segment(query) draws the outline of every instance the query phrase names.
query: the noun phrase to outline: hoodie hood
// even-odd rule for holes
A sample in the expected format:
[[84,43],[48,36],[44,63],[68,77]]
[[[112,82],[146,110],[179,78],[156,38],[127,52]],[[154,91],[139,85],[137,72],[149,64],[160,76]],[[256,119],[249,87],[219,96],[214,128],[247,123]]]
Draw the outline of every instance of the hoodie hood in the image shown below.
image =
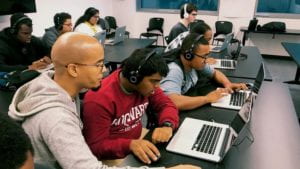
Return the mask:
[[59,36],[59,33],[57,29],[53,26],[51,27],[50,27],[46,29],[45,30],[46,33],[50,33],[56,36]]
[[14,96],[11,104],[9,107],[9,111],[8,113],[10,117],[18,121],[23,121],[26,117],[35,115],[45,109],[56,107],[62,107],[73,113],[77,116],[80,116],[76,112],[76,108],[74,108],[75,102],[72,102],[72,99],[69,94],[54,81],[52,79],[54,75],[54,71],[47,71],[35,79],[31,81],[20,87],[17,91]]

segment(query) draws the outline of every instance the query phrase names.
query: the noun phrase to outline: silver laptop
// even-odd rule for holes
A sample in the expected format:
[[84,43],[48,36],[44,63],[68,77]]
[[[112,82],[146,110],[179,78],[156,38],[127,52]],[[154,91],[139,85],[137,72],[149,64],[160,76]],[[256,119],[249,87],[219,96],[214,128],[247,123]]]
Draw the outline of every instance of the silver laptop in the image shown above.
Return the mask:
[[[211,65],[213,68],[220,69],[229,69],[233,70],[236,69],[237,61],[238,60],[235,60],[240,54],[241,50],[241,46],[238,46],[238,47],[235,53],[235,56],[232,56],[232,58],[232,59],[214,59],[216,60],[216,63]],[[235,59],[234,59],[233,58],[235,57]]]
[[121,26],[123,27],[118,27],[115,32],[115,36],[111,39],[109,39],[105,40],[105,45],[114,45],[123,41],[124,41],[124,37],[126,29],[126,26]]
[[183,122],[176,133],[172,139],[169,143],[166,149],[169,151],[181,154],[198,158],[215,162],[220,162],[224,158],[226,154],[229,150],[232,145],[237,144],[236,140],[240,140],[242,139],[237,139],[238,135],[250,120],[251,116],[251,112],[253,107],[253,101],[252,97],[249,97],[243,106],[243,107],[235,117],[231,124],[229,125],[190,118],[185,118]]
[[106,32],[104,31],[103,31],[96,33],[94,36],[103,46],[106,38]]
[[228,34],[227,36],[226,34],[223,44],[220,46],[214,46],[214,45],[211,47],[210,52],[220,52],[226,49],[230,43],[232,38],[233,38],[233,34]]
[[225,108],[229,109],[240,110],[241,107],[252,91],[257,94],[260,87],[263,81],[265,76],[264,67],[263,63],[262,63],[259,70],[254,83],[251,88],[251,90],[240,90],[240,91],[229,94],[223,97],[216,102],[211,104],[211,106],[216,107]]

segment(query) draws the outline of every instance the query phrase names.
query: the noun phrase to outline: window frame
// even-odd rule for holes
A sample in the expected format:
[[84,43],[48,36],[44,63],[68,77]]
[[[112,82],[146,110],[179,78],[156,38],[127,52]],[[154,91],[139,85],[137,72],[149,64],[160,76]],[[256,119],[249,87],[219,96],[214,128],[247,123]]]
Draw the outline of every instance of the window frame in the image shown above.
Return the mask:
[[300,14],[283,13],[279,13],[265,12],[257,12],[258,5],[258,1],[260,0],[256,0],[256,2],[254,12],[254,17],[270,18],[275,18],[290,19],[298,19],[300,18]]
[[[165,9],[143,8],[141,6],[141,1],[143,0],[136,0],[136,11],[139,12],[145,12],[158,13],[175,14],[180,14],[180,9]],[[220,4],[220,0],[218,0],[218,4],[217,11],[200,10],[198,8],[197,13],[199,15],[205,15],[218,16],[219,14]]]

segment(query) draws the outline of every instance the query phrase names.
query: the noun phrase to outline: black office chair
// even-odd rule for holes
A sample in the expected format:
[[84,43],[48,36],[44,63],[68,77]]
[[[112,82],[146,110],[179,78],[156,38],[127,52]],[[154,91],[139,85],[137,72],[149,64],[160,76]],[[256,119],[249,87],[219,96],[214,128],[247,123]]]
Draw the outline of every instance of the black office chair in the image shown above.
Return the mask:
[[[216,31],[213,36],[213,42],[212,42],[214,45],[214,41],[217,41],[217,45],[219,41],[224,42],[224,36],[228,34],[232,33],[233,28],[233,24],[229,21],[216,21],[215,24]],[[238,41],[238,40],[233,38],[230,43],[237,43]],[[217,37],[220,35],[225,35],[221,37]]]
[[195,27],[196,23],[200,23],[198,22],[203,23],[204,23],[204,20],[202,20],[196,19],[194,22],[190,23],[189,28],[190,26],[190,31],[193,27],[194,25]]
[[109,26],[106,20],[102,18],[99,18],[98,23],[97,21],[98,26],[99,24],[101,28],[107,32],[109,32]]
[[[106,16],[105,19],[107,21],[109,28],[109,32],[111,32],[115,31],[118,26],[116,21],[115,17],[111,16]],[[125,34],[129,39],[129,36],[130,32],[126,31]]]
[[140,38],[143,37],[149,38],[152,37],[156,37],[156,46],[158,42],[158,37],[160,36],[162,37],[163,45],[164,47],[165,45],[164,38],[164,34],[163,29],[164,19],[162,18],[150,18],[149,23],[147,30],[148,31],[140,34]]

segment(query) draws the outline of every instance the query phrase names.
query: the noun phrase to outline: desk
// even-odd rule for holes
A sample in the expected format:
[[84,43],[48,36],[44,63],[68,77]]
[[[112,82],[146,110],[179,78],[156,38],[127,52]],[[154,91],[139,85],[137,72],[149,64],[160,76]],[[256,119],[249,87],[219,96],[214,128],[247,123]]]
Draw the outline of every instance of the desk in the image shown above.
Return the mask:
[[[150,165],[151,167],[164,166],[169,167],[178,164],[191,164],[200,166],[204,169],[212,169],[216,168],[220,169],[224,168],[229,169],[267,169],[265,168],[280,169],[285,168],[294,169],[299,168],[300,164],[300,135],[300,131],[292,101],[287,86],[283,84],[271,82],[264,82],[256,101],[252,114],[252,121],[250,122],[248,127],[254,137],[254,141],[252,144],[246,140],[236,147],[231,148],[227,155],[221,163],[215,163],[165,151],[166,144],[157,145],[162,155],[161,159],[157,162]],[[213,108],[207,105],[203,107],[189,112],[181,112],[181,123],[184,117],[192,117],[207,120],[210,116],[219,122],[228,123],[238,111]],[[122,165],[139,166],[143,165],[132,155],[128,155]],[[244,133],[248,135],[250,132],[245,130]]]
[[125,39],[124,41],[115,45],[105,45],[105,61],[112,63],[119,64],[124,60],[130,56],[134,50],[141,48],[144,48],[149,46],[155,42],[155,39]]
[[[246,78],[249,79],[255,79],[260,66],[263,61],[262,57],[257,47],[251,46],[246,46],[242,48],[241,53],[246,54],[247,54],[247,58],[243,58],[239,57],[236,69],[233,70],[219,69],[222,72],[228,77]],[[224,51],[220,53],[211,53],[211,56],[215,58],[228,58],[227,51]],[[265,64],[265,80],[272,81],[272,77]]]
[[260,31],[256,30],[250,31],[249,32],[248,27],[242,27],[241,26],[240,31],[243,32],[242,44],[245,46],[245,43],[248,38],[248,34],[251,33],[260,33],[269,34],[273,34],[273,38],[275,38],[275,34],[293,35],[300,35],[300,30],[292,29],[286,29],[286,31],[284,32],[276,32]]
[[290,81],[286,83],[295,84],[300,84],[299,77],[300,79],[300,43],[294,43],[282,42],[282,45],[288,53],[293,59],[296,62],[297,66],[296,74],[295,79],[294,81]]

